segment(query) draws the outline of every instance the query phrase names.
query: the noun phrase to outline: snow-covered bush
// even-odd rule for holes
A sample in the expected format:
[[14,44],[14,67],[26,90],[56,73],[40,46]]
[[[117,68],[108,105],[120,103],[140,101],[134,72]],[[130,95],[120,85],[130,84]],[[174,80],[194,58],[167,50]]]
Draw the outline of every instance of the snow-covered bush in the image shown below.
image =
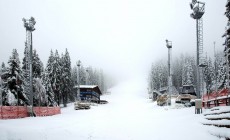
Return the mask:
[[44,86],[43,87],[42,82],[40,78],[34,78],[34,104],[38,106],[43,106],[47,105],[47,99],[48,101],[46,94],[46,90]]
[[14,94],[10,92],[12,91],[8,90],[8,92],[6,94],[6,103],[11,106],[13,106],[17,105],[17,100]]
[[[2,87],[3,105],[16,105],[14,104],[23,105],[27,105],[29,104],[27,96],[24,93],[22,85],[23,81],[23,77],[21,69],[20,64],[19,56],[16,49],[13,49],[12,55],[9,60],[8,63],[9,65],[5,71],[5,72],[1,74],[2,81]],[[15,102],[16,99],[16,104]]]

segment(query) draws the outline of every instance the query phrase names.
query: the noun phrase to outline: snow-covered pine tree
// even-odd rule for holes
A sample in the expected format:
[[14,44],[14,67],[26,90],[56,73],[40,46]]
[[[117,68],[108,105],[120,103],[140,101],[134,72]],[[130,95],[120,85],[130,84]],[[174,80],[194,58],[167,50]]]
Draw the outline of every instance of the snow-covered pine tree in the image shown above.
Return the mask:
[[7,69],[4,62],[2,62],[0,73],[1,74],[5,73],[7,70]]
[[151,77],[152,75],[151,79],[152,85],[152,89],[157,89],[158,90],[163,86],[162,83],[162,78],[161,80],[162,72],[158,69],[160,69],[160,66],[156,64],[153,64],[152,66]]
[[204,80],[206,84],[206,88],[207,92],[211,92],[211,86],[212,88],[214,83],[212,82],[215,81],[215,76],[213,64],[211,58],[210,58],[206,61],[208,61],[207,64],[207,65],[204,69]]
[[221,52],[220,52],[216,54],[216,72],[217,76],[216,74],[217,78],[217,88],[220,89],[224,88],[226,79],[226,70],[224,65],[225,61],[224,54]]
[[[180,87],[184,84],[191,84],[195,85],[196,83],[196,68],[195,61],[194,57],[187,55],[186,56],[182,54],[178,58],[174,59],[172,66],[173,75],[172,77],[173,85],[179,90]],[[164,87],[168,85],[167,81],[168,77],[168,72],[167,74],[168,67],[166,62],[162,60],[161,60],[152,64],[150,73],[148,78],[149,86],[150,89],[157,89],[157,91],[160,87]],[[189,71],[187,70],[188,68],[189,70]],[[186,64],[186,68],[185,66]]]
[[32,63],[33,79],[34,100],[33,102],[35,106],[43,106],[47,105],[46,93],[45,86],[42,85],[42,76],[43,68],[43,64],[40,59],[38,54],[37,54],[36,50],[33,50]]
[[159,87],[160,83],[160,80],[158,70],[157,70],[155,65],[153,63],[152,65],[151,74],[150,79],[151,85],[151,89],[155,89],[155,90],[160,88],[160,85]]
[[[33,105],[36,106],[45,105],[44,100],[41,104],[41,99],[46,98],[40,96],[44,96],[44,93],[39,93],[46,90],[45,89],[44,86],[40,85],[41,83],[41,78],[43,70],[43,65],[36,51],[37,50],[33,50],[32,59],[32,65],[33,83],[33,90],[34,94],[33,101]],[[30,83],[29,85],[30,80],[29,61],[29,53],[30,53],[28,48],[26,44],[24,52],[24,56],[22,64],[23,64],[22,66],[23,74],[24,78],[23,87],[27,96],[29,96],[30,90]]]
[[52,74],[53,70],[54,56],[52,49],[50,52],[50,56],[49,56],[45,70],[43,76],[43,84],[47,86],[50,85],[51,85],[51,79],[53,76],[53,72]]
[[41,78],[41,77],[43,70],[43,64],[40,59],[38,54],[37,54],[36,50],[33,50],[33,58],[32,63],[33,61],[32,66],[33,74],[33,78]]
[[42,79],[40,78],[34,78],[33,81],[34,97],[34,98],[33,102],[34,100],[34,105],[37,106],[47,106],[47,100],[48,98],[46,94],[46,90],[44,85],[42,83]]
[[4,87],[3,92],[3,105],[24,105],[29,104],[27,96],[24,94],[22,86],[23,80],[22,69],[21,71],[19,56],[16,49],[13,49],[12,55],[9,60],[8,62],[9,66],[7,69],[7,72],[6,72],[3,77],[2,75],[3,81],[7,81],[7,85]]
[[192,85],[194,80],[193,75],[193,71],[192,66],[190,62],[186,62],[188,63],[187,66],[187,83],[188,85]]
[[192,64],[192,57],[189,57],[189,56],[185,58],[185,60],[182,70],[182,85],[193,85],[194,83],[194,70]]
[[151,91],[153,89],[160,90],[161,87],[166,87],[168,84],[168,74],[167,63],[165,61],[161,60],[160,61],[156,61],[158,62],[152,64],[152,66],[149,78],[150,86]]
[[87,67],[87,71],[86,75],[87,73],[86,78],[88,79],[88,83],[86,84],[92,85],[93,83],[93,77],[94,79],[93,74],[93,70],[92,66],[88,66],[90,67]]
[[63,103],[63,104],[65,108],[67,104],[65,102],[66,98],[65,100],[66,97],[64,91],[65,87],[64,83],[64,79],[62,79],[66,76],[64,76],[65,74],[64,73],[65,69],[64,71],[65,67],[64,69],[65,64],[63,63],[65,63],[65,59],[63,53],[61,53],[61,56],[59,60],[60,64],[59,62],[60,66],[60,83],[59,90],[60,88],[59,97],[59,104]]
[[7,70],[5,66],[5,64],[3,61],[1,67],[0,72],[0,105],[2,105],[2,100],[3,102],[2,95],[3,92],[5,86],[6,88],[7,82],[4,82],[1,77],[2,77],[3,74],[4,76]]
[[61,79],[61,90],[62,96],[64,107],[66,107],[67,106],[68,98],[71,98],[72,102],[74,98],[74,97],[71,93],[73,87],[73,83],[71,79],[71,62],[69,54],[67,49],[66,48],[65,55],[62,56],[61,61],[62,67],[61,74],[62,72]]
[[[225,5],[226,9],[226,10],[225,14],[228,20],[227,27],[225,28],[226,30],[222,37],[226,38],[225,39],[225,42],[222,44],[226,47],[224,49],[225,61],[226,62],[225,65],[226,71],[228,71],[228,73],[226,73],[226,84],[225,84],[229,89],[230,83],[230,45],[229,41],[230,37],[230,1],[227,1],[226,6]],[[229,101],[230,103],[230,100]]]
[[184,62],[183,62],[182,69],[182,85],[185,85],[186,83],[186,72],[187,74],[186,69],[187,71],[186,67],[186,63]]
[[45,84],[46,93],[48,96],[48,106],[56,106],[57,104],[55,100],[54,92],[52,86],[53,83],[52,82],[54,75],[53,71],[55,70],[53,70],[54,56],[53,52],[51,49],[50,55],[48,59],[47,65],[44,72],[43,77],[43,81],[42,79],[44,86]]
[[182,75],[183,69],[182,71],[183,67],[183,63],[181,62],[184,62],[184,55],[181,55],[181,56],[174,59],[172,66],[173,74],[172,78],[173,84],[176,88],[177,89],[179,89],[182,85]]
[[52,75],[51,80],[52,88],[54,92],[55,101],[59,104],[57,105],[60,105],[61,90],[60,90],[61,74],[62,76],[61,69],[61,65],[62,65],[60,60],[61,60],[57,50],[56,51],[54,56],[54,60],[52,66],[53,64]]
[[79,71],[80,76],[79,81],[80,79],[79,83],[80,81],[80,85],[85,85],[86,83],[86,71],[85,67],[81,64],[80,69],[80,73]]
[[71,73],[71,78],[74,86],[78,85],[77,84],[77,66],[76,65],[72,68]]
[[193,81],[193,85],[196,85],[197,83],[197,78],[196,74],[197,76],[196,70],[197,66],[196,65],[195,57],[193,56],[188,57],[190,58],[190,63],[192,67],[192,71]]

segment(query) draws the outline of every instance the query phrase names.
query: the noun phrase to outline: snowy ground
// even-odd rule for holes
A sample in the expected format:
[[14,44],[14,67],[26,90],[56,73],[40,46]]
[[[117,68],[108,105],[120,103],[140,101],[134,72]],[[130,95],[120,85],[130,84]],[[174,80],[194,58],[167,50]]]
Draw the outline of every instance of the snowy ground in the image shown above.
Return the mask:
[[140,82],[135,82],[125,82],[111,89],[111,95],[105,95],[101,97],[109,102],[109,104],[94,106],[89,110],[79,110],[77,111],[73,109],[73,104],[69,104],[67,108],[62,109],[62,114],[48,117],[42,117],[28,118],[9,120],[0,120],[0,140],[150,140],[148,139],[157,140],[203,140],[217,140],[218,138],[209,134],[209,127],[201,124],[204,119],[203,115],[198,115],[194,113],[194,108],[187,108],[175,109],[175,107],[159,107],[146,98],[146,86]]

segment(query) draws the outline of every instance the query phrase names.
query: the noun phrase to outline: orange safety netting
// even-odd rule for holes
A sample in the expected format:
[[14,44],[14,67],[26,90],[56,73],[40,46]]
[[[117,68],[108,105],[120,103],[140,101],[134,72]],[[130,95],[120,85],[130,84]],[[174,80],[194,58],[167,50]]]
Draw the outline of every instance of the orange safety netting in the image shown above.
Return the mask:
[[[27,111],[27,106],[0,106],[0,119],[9,119],[22,118],[29,117],[29,115]],[[33,110],[36,116],[49,116],[59,114],[61,113],[61,111],[60,107],[33,107]]]

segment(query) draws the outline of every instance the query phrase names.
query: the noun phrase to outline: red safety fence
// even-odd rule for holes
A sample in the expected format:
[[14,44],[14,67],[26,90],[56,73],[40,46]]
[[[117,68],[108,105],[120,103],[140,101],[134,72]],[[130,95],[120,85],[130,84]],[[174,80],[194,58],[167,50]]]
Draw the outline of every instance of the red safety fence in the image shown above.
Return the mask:
[[0,119],[10,119],[21,118],[28,117],[27,108],[26,106],[0,106]]
[[[9,119],[22,118],[29,117],[28,110],[27,111],[27,106],[0,106],[0,119]],[[33,107],[33,110],[36,116],[49,116],[59,114],[61,113],[61,111],[60,107]]]
[[33,109],[36,116],[49,116],[59,114],[61,113],[60,107],[34,107]]
[[230,105],[230,89],[224,88],[226,89],[222,89],[216,92],[215,91],[211,93],[203,95],[202,98],[203,103],[203,107],[208,108],[216,106],[225,106]]

